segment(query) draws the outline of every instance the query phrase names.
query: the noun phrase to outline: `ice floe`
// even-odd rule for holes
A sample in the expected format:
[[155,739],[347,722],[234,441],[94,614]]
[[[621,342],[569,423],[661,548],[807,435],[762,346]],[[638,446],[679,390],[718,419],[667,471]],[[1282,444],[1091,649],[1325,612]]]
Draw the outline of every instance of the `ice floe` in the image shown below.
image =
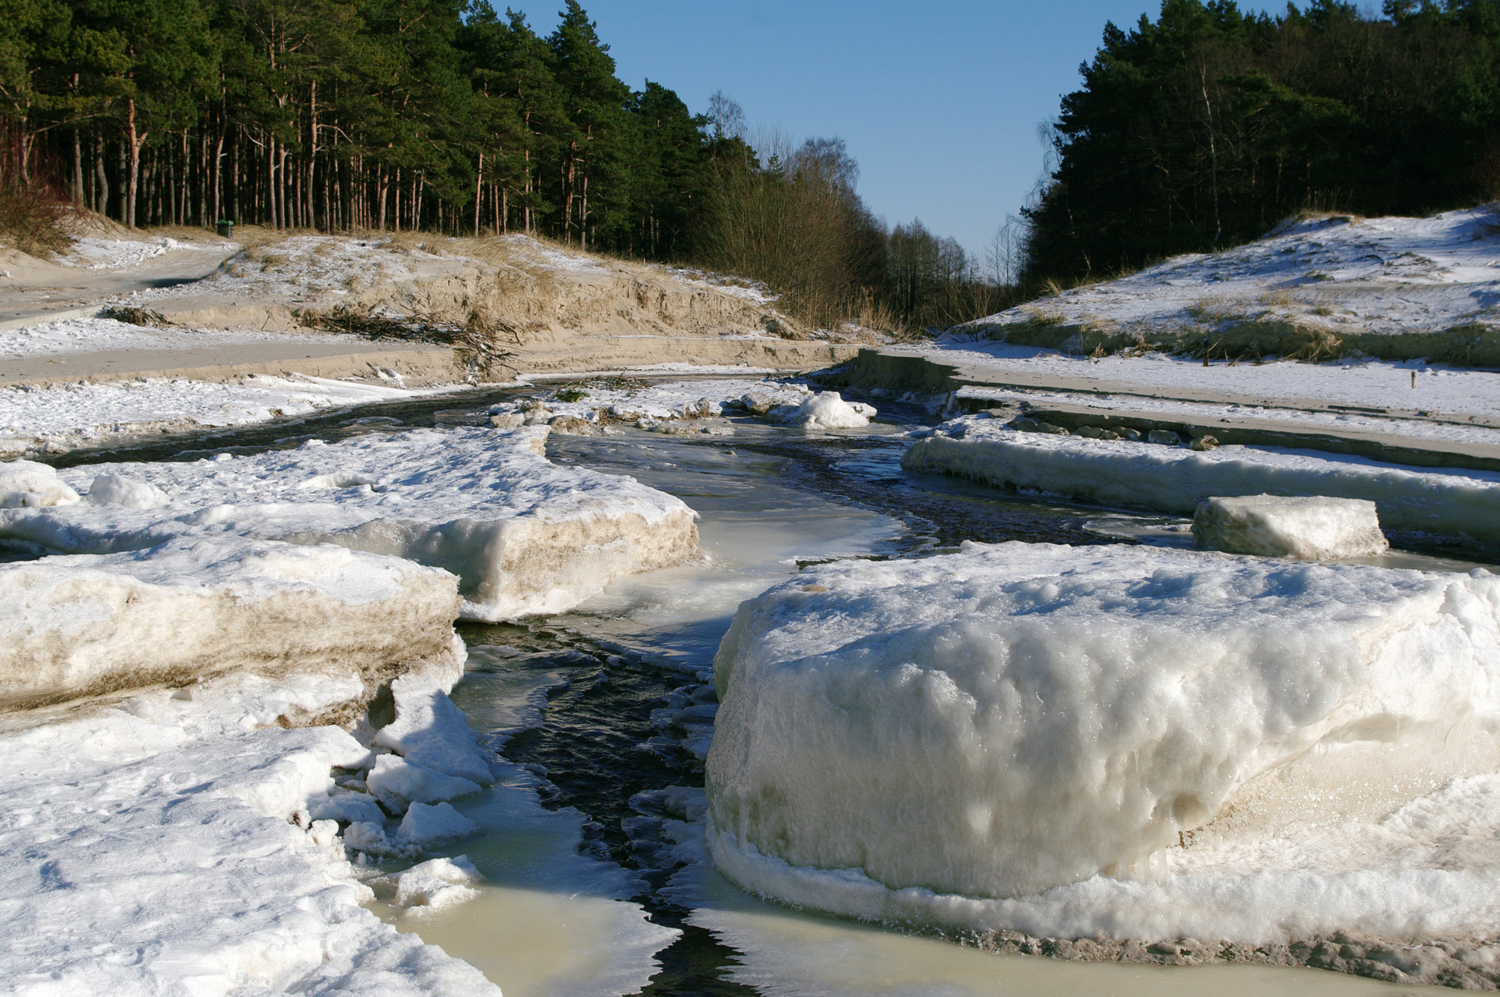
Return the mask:
[[983,415],[955,419],[914,444],[902,458],[906,470],[946,473],[987,483],[1108,505],[1192,515],[1201,500],[1215,495],[1313,495],[1374,501],[1385,529],[1500,541],[1500,474],[1482,471],[1442,471],[1404,467],[1351,456],[1267,447],[1225,446],[1207,452],[1124,440],[1104,441],[1071,436],[1019,432]]
[[[105,553],[153,547],[174,538],[241,536],[306,544],[328,543],[373,553],[392,554],[458,574],[465,616],[490,620],[566,610],[623,575],[679,562],[697,553],[694,514],[682,501],[625,477],[554,465],[539,453],[547,430],[527,427],[509,431],[462,429],[362,436],[327,445],[314,439],[295,449],[195,461],[98,465],[68,469],[58,477],[88,492],[99,476],[118,476],[163,491],[170,501],[153,509],[83,503],[29,509],[30,491],[0,513],[0,539],[62,552]],[[50,480],[39,480],[37,495],[52,494]]]
[[1235,553],[1268,556],[1288,556],[1306,560],[1355,559],[1382,555],[1390,546],[1380,529],[1375,503],[1367,500],[1303,496],[1294,497],[1255,495],[1235,497],[1211,497],[1200,503],[1193,516],[1193,534],[1200,546]]
[[1500,579],[1478,570],[1470,577],[1142,548],[1076,548],[1010,543],[926,560],[818,566],[742,605],[715,661],[722,701],[707,769],[710,849],[720,869],[755,892],[844,914],[1074,938],[1101,932],[1127,938],[1207,937],[1260,942],[1348,929],[1383,938],[1494,935],[1500,919],[1492,885],[1500,857],[1458,831],[1472,821],[1482,839],[1500,820],[1493,798],[1500,748]]
[[245,671],[270,676],[321,674],[352,677],[366,699],[403,668],[431,671],[422,681],[452,683],[460,673],[464,655],[451,626],[460,605],[453,575],[396,558],[353,551],[330,545],[300,546],[232,537],[174,539],[156,547],[107,555],[55,556],[0,566],[0,707],[13,707],[163,683],[179,685],[224,672]]

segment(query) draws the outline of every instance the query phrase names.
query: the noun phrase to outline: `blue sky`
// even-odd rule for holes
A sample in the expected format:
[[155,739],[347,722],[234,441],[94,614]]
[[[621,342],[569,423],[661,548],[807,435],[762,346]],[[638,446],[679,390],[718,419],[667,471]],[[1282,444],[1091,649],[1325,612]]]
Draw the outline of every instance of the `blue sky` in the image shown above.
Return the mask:
[[[859,189],[867,205],[891,225],[918,217],[935,233],[953,236],[970,251],[980,251],[1007,214],[1017,211],[1039,175],[1043,157],[1036,126],[1056,115],[1060,96],[1079,87],[1078,64],[1093,58],[1107,20],[1126,28],[1148,10],[1154,20],[1161,0],[929,0],[923,3],[821,0],[580,0],[616,59],[619,78],[638,90],[646,77],[676,91],[694,112],[704,112],[710,95],[719,88],[742,105],[749,127],[779,128],[797,143],[809,136],[840,136],[861,166]],[[511,0],[540,34],[552,31],[561,2]]]

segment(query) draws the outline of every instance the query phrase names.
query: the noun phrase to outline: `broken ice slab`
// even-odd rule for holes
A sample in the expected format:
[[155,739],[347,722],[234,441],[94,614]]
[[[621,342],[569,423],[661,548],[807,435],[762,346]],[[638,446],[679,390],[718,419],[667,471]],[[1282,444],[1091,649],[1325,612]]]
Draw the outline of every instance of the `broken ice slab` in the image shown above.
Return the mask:
[[1375,502],[1367,500],[1313,496],[1291,496],[1256,495],[1233,497],[1211,497],[1200,503],[1194,514],[1192,532],[1200,547],[1242,554],[1291,557],[1306,560],[1329,560],[1374,557],[1385,553],[1390,547],[1380,528]]
[[183,685],[226,672],[250,672],[270,677],[310,674],[346,677],[350,682],[350,710],[357,710],[383,683],[408,670],[428,670],[449,684],[460,675],[465,654],[451,626],[459,608],[456,579],[449,573],[395,558],[357,552],[330,545],[303,546],[219,536],[210,540],[181,538],[150,549],[105,555],[53,556],[34,561],[0,564],[0,708],[13,708],[157,684]]
[[[362,436],[328,445],[313,439],[296,449],[184,462],[138,463],[76,467],[60,472],[58,482],[90,495],[89,501],[30,509],[24,496],[0,513],[0,538],[66,553],[106,553],[150,547],[176,537],[241,536],[302,544],[331,543],[352,549],[399,556],[458,574],[465,617],[494,620],[567,610],[623,575],[677,563],[697,553],[695,515],[682,501],[626,477],[555,465],[542,456],[546,427],[525,427],[512,430],[456,429]],[[90,487],[105,475],[161,490],[168,503],[150,508],[106,502],[108,495],[140,493],[115,481],[96,495]]]
[[1480,570],[1469,576],[1252,559],[1141,547],[1072,547],[1010,543],[991,547],[969,544],[959,554],[908,561],[845,561],[813,568],[741,605],[715,659],[715,678],[722,700],[706,771],[712,846],[719,866],[751,890],[862,916],[879,916],[880,904],[845,909],[796,872],[839,870],[878,889],[995,898],[1023,896],[1104,873],[1121,876],[1195,828],[1259,840],[1292,825],[1336,819],[1375,819],[1450,780],[1500,767],[1500,578]]
[[1008,429],[1000,420],[968,415],[941,425],[933,435],[915,443],[901,459],[905,470],[945,473],[985,483],[1110,506],[1192,515],[1200,501],[1209,496],[1269,494],[1291,496],[1309,495],[1370,500],[1376,504],[1381,525],[1390,530],[1470,537],[1492,543],[1500,542],[1500,473],[1470,470],[1442,471],[1408,467],[1339,454],[1234,445],[1203,452],[1122,440],[1106,442],[1071,436],[1048,436]]

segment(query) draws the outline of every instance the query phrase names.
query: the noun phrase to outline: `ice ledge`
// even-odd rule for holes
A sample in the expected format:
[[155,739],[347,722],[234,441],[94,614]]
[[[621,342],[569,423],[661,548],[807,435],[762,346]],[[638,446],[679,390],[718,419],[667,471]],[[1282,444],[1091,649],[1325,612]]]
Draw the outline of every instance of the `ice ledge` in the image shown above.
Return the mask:
[[242,672],[274,678],[304,675],[344,679],[352,682],[348,710],[357,710],[398,673],[417,670],[457,680],[465,656],[452,627],[460,604],[454,575],[396,558],[358,552],[331,545],[304,546],[218,537],[177,539],[146,550],[106,555],[57,556],[0,566],[0,710],[159,684],[182,686],[213,675]]

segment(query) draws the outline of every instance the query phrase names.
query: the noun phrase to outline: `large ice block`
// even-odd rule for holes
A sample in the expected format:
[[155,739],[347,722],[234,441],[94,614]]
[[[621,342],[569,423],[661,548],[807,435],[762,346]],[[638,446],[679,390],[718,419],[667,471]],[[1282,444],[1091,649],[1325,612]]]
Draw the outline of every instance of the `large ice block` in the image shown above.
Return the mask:
[[1011,543],[914,561],[837,563],[812,569],[741,605],[715,659],[721,702],[706,774],[712,848],[721,867],[753,889],[806,904],[820,894],[787,892],[784,867],[841,874],[886,887],[981,898],[1018,897],[1097,875],[1138,875],[1153,855],[1218,817],[1215,833],[1258,837],[1297,823],[1380,816],[1456,776],[1493,771],[1500,762],[1500,579],[1480,570],[1471,576],[1313,564],[1141,547],[1071,547]]
[[1375,503],[1369,500],[1312,496],[1292,496],[1253,495],[1233,497],[1209,497],[1200,503],[1194,514],[1192,529],[1199,546],[1234,553],[1268,556],[1287,556],[1305,560],[1328,560],[1373,557],[1387,552],[1389,544],[1381,531]]

